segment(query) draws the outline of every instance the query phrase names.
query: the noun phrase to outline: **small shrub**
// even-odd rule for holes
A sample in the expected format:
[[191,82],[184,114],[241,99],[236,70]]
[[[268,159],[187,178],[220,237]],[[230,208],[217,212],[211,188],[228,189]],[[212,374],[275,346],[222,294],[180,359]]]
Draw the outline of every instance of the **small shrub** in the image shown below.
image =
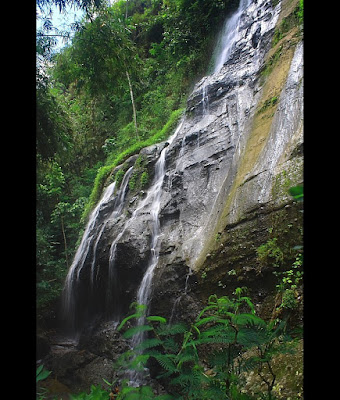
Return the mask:
[[149,175],[147,171],[144,171],[142,174],[140,179],[141,187],[142,188],[146,187],[149,181]]
[[[182,323],[168,324],[165,318],[157,316],[145,316],[145,325],[138,325],[126,330],[122,335],[126,338],[130,338],[142,332],[149,332],[149,337],[140,343],[134,350],[126,352],[120,359],[118,367],[124,370],[142,371],[150,360],[154,360],[159,364],[160,370],[159,379],[165,379],[170,382],[168,399],[178,400],[183,399],[199,400],[252,399],[247,394],[241,393],[242,383],[239,378],[242,371],[251,368],[257,371],[259,376],[267,387],[268,398],[271,398],[271,393],[276,379],[276,375],[271,368],[271,361],[273,354],[277,353],[289,338],[284,332],[285,323],[280,323],[277,327],[274,322],[267,323],[256,315],[254,305],[249,297],[245,296],[246,288],[236,288],[233,299],[226,296],[220,297],[214,295],[210,296],[207,305],[198,315],[194,322],[188,326]],[[117,330],[121,330],[130,319],[139,319],[142,315],[146,315],[145,311],[137,308],[136,312],[123,320]],[[254,349],[254,355],[250,358],[244,359],[242,355],[250,349]],[[264,364],[268,367],[265,375],[263,371]],[[119,399],[130,399],[123,396]]]
[[279,247],[277,243],[277,238],[271,238],[273,239],[269,239],[266,243],[262,245],[257,248],[257,258],[261,265],[262,266],[273,265],[274,267],[278,267],[282,264],[284,257],[282,250]]

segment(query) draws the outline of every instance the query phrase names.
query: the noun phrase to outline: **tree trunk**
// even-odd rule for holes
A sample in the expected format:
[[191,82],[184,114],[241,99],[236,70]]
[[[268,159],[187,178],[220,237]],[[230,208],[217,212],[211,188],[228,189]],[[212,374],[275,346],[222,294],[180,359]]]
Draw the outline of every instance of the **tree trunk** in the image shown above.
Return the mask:
[[61,225],[64,242],[65,254],[66,265],[68,269],[69,267],[67,252],[67,244],[65,231],[64,226],[64,220],[62,215],[61,218]]
[[130,94],[132,105],[133,111],[133,115],[135,130],[137,140],[139,140],[139,138],[137,124],[136,109],[134,99],[133,91],[131,82],[129,74],[127,70],[126,71],[126,75],[128,80],[129,86]]

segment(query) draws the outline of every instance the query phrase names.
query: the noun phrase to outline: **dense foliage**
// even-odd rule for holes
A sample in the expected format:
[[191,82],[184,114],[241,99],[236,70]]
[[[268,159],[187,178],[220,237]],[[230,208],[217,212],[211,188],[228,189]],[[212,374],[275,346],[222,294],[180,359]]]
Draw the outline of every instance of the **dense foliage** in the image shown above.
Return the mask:
[[[300,340],[299,335],[289,336],[286,323],[287,319],[273,318],[268,322],[256,315],[255,306],[250,297],[246,296],[247,288],[238,287],[232,297],[211,295],[206,305],[198,314],[191,324],[180,321],[170,324],[165,317],[148,315],[144,305],[132,304],[136,311],[124,319],[118,328],[127,340],[143,333],[148,332],[135,348],[124,352],[113,367],[122,376],[126,376],[128,371],[137,371],[141,383],[146,377],[146,371],[150,370],[152,375],[167,391],[163,394],[154,394],[155,390],[149,385],[140,383],[137,387],[130,385],[128,380],[109,382],[103,379],[108,386],[108,390],[92,385],[90,392],[70,396],[75,400],[106,400],[111,397],[120,400],[155,400],[212,400],[240,400],[273,399],[277,398],[275,394],[278,370],[276,358],[295,354]],[[257,392],[250,393],[245,389],[247,380],[252,374],[256,375],[262,384]],[[45,378],[50,374],[40,366],[37,371],[37,381]],[[130,324],[144,319],[144,324]]]
[[[268,398],[272,398],[272,390],[276,380],[276,376],[271,366],[271,360],[274,354],[287,350],[286,342],[291,339],[284,331],[284,323],[267,322],[256,316],[255,307],[250,298],[244,295],[245,288],[236,288],[233,299],[225,296],[219,298],[215,295],[210,296],[207,306],[200,312],[195,320],[189,327],[182,323],[171,325],[163,318],[155,316],[146,316],[146,324],[131,328],[125,331],[124,336],[128,338],[137,334],[140,330],[152,332],[152,335],[133,350],[124,354],[122,363],[124,370],[133,369],[141,371],[153,359],[157,362],[162,372],[157,377],[167,384],[171,395],[165,398],[182,400],[187,399],[197,400],[212,399],[252,399],[247,395],[241,392],[242,386],[241,372],[251,369],[256,371],[266,385]],[[129,393],[138,390],[127,386],[126,395],[122,395],[121,399],[130,399]],[[139,309],[134,315],[137,319],[144,311]],[[254,354],[246,356],[246,351],[254,348]],[[121,329],[130,318],[124,319],[118,329]],[[140,398],[154,398],[149,396]]]
[[[98,198],[106,175],[120,161],[147,145],[165,139],[170,133],[184,103],[189,90],[193,83],[206,72],[211,56],[216,33],[226,16],[237,4],[237,0],[119,0],[109,7],[105,1],[72,0],[39,0],[36,5],[42,9],[56,4],[62,12],[67,5],[78,6],[86,11],[84,19],[75,25],[76,31],[71,42],[57,53],[53,50],[55,43],[51,19],[45,16],[43,27],[37,33],[37,131],[36,140],[37,162],[37,271],[38,307],[46,305],[59,294],[66,271],[70,264],[87,214]],[[57,32],[68,37],[68,32]]]

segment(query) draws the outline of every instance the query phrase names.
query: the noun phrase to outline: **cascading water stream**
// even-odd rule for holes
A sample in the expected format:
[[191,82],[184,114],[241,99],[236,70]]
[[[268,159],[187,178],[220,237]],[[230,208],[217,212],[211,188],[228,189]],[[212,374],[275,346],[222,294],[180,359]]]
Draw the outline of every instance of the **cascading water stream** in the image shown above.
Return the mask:
[[[160,223],[159,219],[160,205],[160,198],[165,175],[166,155],[169,147],[176,137],[181,128],[183,121],[181,121],[177,127],[174,133],[168,140],[168,146],[163,149],[155,165],[155,174],[154,183],[148,193],[147,199],[152,198],[151,208],[152,224],[151,249],[151,258],[147,269],[137,292],[137,303],[145,305],[147,310],[149,305],[152,286],[152,280],[157,263],[158,265],[160,244],[159,240],[160,234]],[[130,384],[134,386],[139,386],[143,381],[143,373],[133,371],[129,371],[129,376]],[[145,338],[145,332],[140,332],[134,336],[131,344],[132,348],[136,348]],[[146,316],[145,314],[138,319],[137,324],[139,326],[144,324]],[[141,209],[141,205],[138,209]]]
[[[91,267],[91,278],[93,284],[94,278],[94,271],[96,259],[96,251],[98,243],[106,226],[108,222],[118,217],[123,209],[126,192],[128,183],[133,170],[133,166],[128,169],[123,178],[120,189],[114,202],[114,207],[113,211],[109,217],[105,221],[97,237],[94,247],[94,252],[93,259]],[[110,271],[109,268],[109,282],[112,282]],[[111,286],[109,283],[109,289]]]
[[75,306],[73,297],[74,293],[74,286],[76,281],[79,277],[80,272],[83,267],[91,245],[93,242],[94,236],[93,229],[97,221],[99,213],[103,206],[107,204],[114,193],[116,182],[112,182],[106,189],[100,201],[90,215],[89,220],[87,224],[81,241],[67,275],[64,287],[63,296],[63,308],[64,314],[69,321],[71,325],[73,325],[74,319]]
[[[86,226],[82,239],[66,278],[63,294],[63,308],[64,314],[72,330],[75,328],[75,303],[74,294],[76,287],[79,282],[81,272],[88,256],[92,254],[92,259],[90,273],[90,292],[93,296],[94,289],[94,285],[96,278],[95,272],[97,248],[98,244],[108,222],[111,221],[119,216],[123,208],[126,193],[127,185],[133,169],[131,166],[125,174],[120,188],[116,196],[112,198],[116,187],[116,182],[111,183],[106,189],[102,197],[93,211],[90,215],[88,223]],[[99,216],[106,206],[113,201],[113,211],[105,218],[99,231],[95,231],[95,226],[98,222]]]
[[[160,197],[161,189],[165,173],[165,158],[167,147],[162,152],[160,157],[156,165],[156,176],[155,183],[152,189],[155,193],[152,205],[153,227],[152,242],[151,246],[152,256],[151,261],[138,290],[137,297],[138,304],[143,304],[148,306],[150,302],[150,298],[153,274],[158,262],[159,254],[159,221],[158,216],[160,208]],[[241,0],[237,11],[231,17],[227,19],[215,53],[215,61],[213,70],[213,74],[218,73],[228,59],[236,41],[242,14],[245,9],[251,2],[251,0]],[[202,119],[209,115],[208,77],[204,77],[202,85]],[[143,374],[131,371],[129,375],[131,384],[137,386],[143,382]],[[132,346],[134,349],[145,339],[145,332],[140,332],[133,337]],[[142,326],[145,322],[145,315],[139,318],[137,324]],[[186,279],[185,290],[186,295],[188,281],[191,271],[190,269]],[[169,141],[171,143],[176,136],[180,128],[180,125],[173,136]],[[185,141],[183,137],[181,151],[182,153]],[[180,300],[174,302],[174,309]],[[198,147],[199,145],[199,135],[198,137]]]
[[[165,174],[165,164],[167,151],[181,129],[183,120],[178,126],[175,132],[168,140],[168,146],[163,149],[155,165],[155,176],[153,184],[148,191],[146,197],[138,203],[137,208],[127,220],[111,244],[109,254],[108,281],[105,306],[114,309],[116,321],[120,318],[119,311],[119,300],[117,296],[118,283],[116,263],[117,246],[124,234],[141,212],[146,213],[150,207],[151,225],[151,241],[150,245],[151,255],[148,265],[137,292],[137,303],[149,306],[151,298],[153,276],[159,260],[160,240],[160,225],[159,216],[161,205],[161,195]],[[79,276],[85,261],[88,256],[91,247],[92,252],[91,275],[91,283],[92,289],[98,273],[96,269],[96,258],[97,248],[108,221],[118,217],[123,208],[127,185],[132,171],[132,166],[125,174],[120,190],[117,194],[113,211],[110,215],[102,224],[100,228],[94,231],[94,227],[101,207],[109,201],[115,189],[115,182],[106,189],[102,199],[92,213],[74,261],[67,276],[65,287],[66,294],[65,299],[69,312],[73,306],[72,291]],[[209,95],[209,83],[214,79],[213,75],[218,74],[228,60],[238,39],[238,35],[244,10],[250,4],[252,0],[240,0],[239,6],[235,13],[226,21],[215,52],[215,59],[212,76],[205,76],[199,85],[202,91],[202,121],[206,118],[210,118]],[[143,374],[134,374],[131,370],[130,379],[131,384],[137,385],[143,381]],[[141,332],[133,337],[132,347],[136,348],[144,339],[144,333]],[[186,142],[185,137],[183,135],[179,156],[184,156]],[[146,314],[137,321],[138,326],[145,323]],[[186,280],[184,293],[186,294],[190,270]],[[175,301],[173,311],[182,297]],[[198,147],[200,138],[198,129]],[[171,185],[171,178],[168,183]]]
[[[250,0],[241,0],[235,13],[231,15],[231,17],[226,19],[223,29],[216,45],[213,57],[214,61],[212,69],[212,75],[219,73],[223,66],[227,61],[236,42],[238,35],[242,14],[252,1]],[[209,75],[202,79],[202,116],[203,118],[209,115],[209,96],[208,91]],[[200,145],[200,134],[198,131],[198,148]]]
[[226,20],[223,28],[222,33],[218,41],[215,52],[215,59],[213,69],[213,75],[219,72],[229,57],[233,47],[236,41],[238,32],[240,27],[241,17],[243,12],[250,4],[252,0],[240,0],[239,6],[235,13],[231,17]]

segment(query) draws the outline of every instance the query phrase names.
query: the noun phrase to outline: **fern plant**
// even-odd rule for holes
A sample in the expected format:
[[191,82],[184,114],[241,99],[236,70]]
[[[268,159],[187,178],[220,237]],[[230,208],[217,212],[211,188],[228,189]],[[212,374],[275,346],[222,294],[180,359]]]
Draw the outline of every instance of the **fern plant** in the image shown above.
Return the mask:
[[[200,312],[195,320],[189,327],[180,322],[174,325],[168,324],[166,318],[155,316],[146,317],[146,324],[127,329],[123,334],[127,339],[142,331],[149,331],[149,337],[132,350],[124,354],[120,359],[121,367],[140,371],[147,367],[151,360],[155,361],[159,364],[160,372],[157,378],[166,384],[171,395],[167,398],[175,400],[223,400],[230,399],[248,400],[249,396],[240,392],[240,372],[254,367],[267,386],[269,399],[275,382],[275,375],[272,371],[270,361],[273,354],[280,349],[282,338],[282,324],[277,328],[273,323],[267,323],[256,315],[254,305],[249,297],[245,296],[246,288],[236,288],[233,299],[226,296],[220,297],[214,295],[210,296],[207,306]],[[140,312],[137,307],[136,312],[123,320],[118,329],[122,330],[127,322],[134,318],[139,318]],[[247,350],[252,348],[257,349],[256,356],[244,359],[243,356]],[[130,393],[134,393],[134,389],[128,389]],[[121,397],[121,399],[130,399],[130,397]],[[273,374],[268,378],[268,371]],[[266,375],[263,371],[266,364]]]

